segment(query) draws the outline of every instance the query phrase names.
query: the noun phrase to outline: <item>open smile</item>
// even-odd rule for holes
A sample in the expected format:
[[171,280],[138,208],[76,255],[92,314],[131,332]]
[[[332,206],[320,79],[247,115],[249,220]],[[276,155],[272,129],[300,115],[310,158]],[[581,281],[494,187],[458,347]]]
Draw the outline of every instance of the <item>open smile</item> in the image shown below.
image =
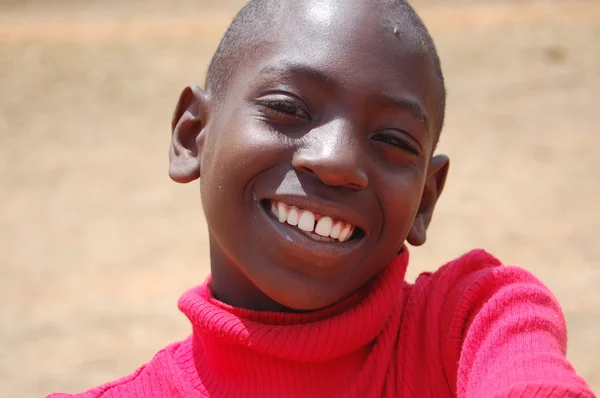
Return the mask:
[[321,242],[338,244],[347,242],[364,236],[362,229],[351,223],[345,222],[330,216],[321,214],[279,201],[271,200],[264,200],[263,205],[280,223],[290,227],[316,241]]

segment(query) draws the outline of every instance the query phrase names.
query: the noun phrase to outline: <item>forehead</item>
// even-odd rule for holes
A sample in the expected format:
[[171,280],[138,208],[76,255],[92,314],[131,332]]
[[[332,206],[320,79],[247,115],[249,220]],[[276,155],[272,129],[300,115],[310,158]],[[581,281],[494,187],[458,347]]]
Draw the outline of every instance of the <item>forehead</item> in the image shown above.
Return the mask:
[[235,83],[248,88],[258,80],[285,80],[301,74],[322,85],[343,92],[346,98],[382,96],[402,100],[416,110],[420,104],[424,118],[433,119],[437,109],[437,81],[431,57],[425,52],[420,38],[409,19],[401,13],[398,5],[389,5],[376,1],[340,0],[307,0],[287,3],[275,20],[270,32],[265,32],[259,47],[238,70]]
[[340,0],[308,0],[292,2],[289,6],[284,8],[273,27],[269,41],[273,48],[273,52],[282,57],[300,57],[312,63],[322,62],[328,65],[339,65],[343,63],[347,66],[354,65],[376,67],[387,66],[390,71],[400,72],[411,67],[423,67],[427,62],[427,55],[423,49],[422,40],[417,34],[409,18],[403,15],[399,6],[380,1]]

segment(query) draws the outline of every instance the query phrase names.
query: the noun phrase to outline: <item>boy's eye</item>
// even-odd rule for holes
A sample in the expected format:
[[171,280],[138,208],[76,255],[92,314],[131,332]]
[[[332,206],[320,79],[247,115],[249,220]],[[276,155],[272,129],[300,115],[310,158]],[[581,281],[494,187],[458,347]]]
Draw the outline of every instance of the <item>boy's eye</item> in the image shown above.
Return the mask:
[[420,156],[420,151],[417,145],[411,143],[405,138],[400,138],[391,133],[379,133],[371,137],[372,140],[388,144],[406,151],[417,156]]
[[311,120],[309,113],[300,105],[290,101],[282,100],[261,100],[257,102],[266,109],[265,110],[269,113],[272,113],[278,116],[290,116],[295,117],[300,119]]

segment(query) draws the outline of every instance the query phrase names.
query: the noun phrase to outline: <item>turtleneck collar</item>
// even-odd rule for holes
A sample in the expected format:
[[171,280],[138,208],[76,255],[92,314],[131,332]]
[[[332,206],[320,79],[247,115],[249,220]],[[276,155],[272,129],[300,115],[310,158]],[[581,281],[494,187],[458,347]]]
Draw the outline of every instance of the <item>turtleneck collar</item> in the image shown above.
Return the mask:
[[179,309],[185,313],[192,323],[194,344],[202,346],[205,361],[208,356],[221,361],[218,355],[219,345],[235,346],[248,349],[263,356],[297,362],[315,363],[325,361],[349,354],[362,348],[374,340],[385,325],[388,317],[403,291],[404,279],[409,257],[408,251],[405,246],[401,253],[377,276],[352,295],[334,306],[308,313],[283,313],[254,311],[232,307],[215,299],[212,294],[210,276],[204,284],[185,293],[179,301]]

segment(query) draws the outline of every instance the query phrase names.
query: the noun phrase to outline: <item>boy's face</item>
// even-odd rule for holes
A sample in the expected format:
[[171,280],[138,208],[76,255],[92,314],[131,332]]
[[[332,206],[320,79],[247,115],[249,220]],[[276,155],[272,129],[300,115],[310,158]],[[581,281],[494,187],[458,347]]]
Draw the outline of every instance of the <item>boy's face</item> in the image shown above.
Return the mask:
[[[378,273],[393,259],[407,238],[412,244],[422,244],[433,207],[445,180],[448,165],[445,157],[433,157],[439,91],[432,62],[418,47],[418,39],[401,19],[377,10],[363,1],[350,6],[350,1],[308,1],[297,3],[265,38],[260,47],[249,49],[253,54],[243,64],[237,65],[226,94],[217,108],[208,94],[197,102],[187,96],[189,104],[201,106],[201,129],[196,130],[198,150],[188,151],[197,161],[200,174],[202,199],[210,234],[213,289],[216,297],[233,305],[262,310],[276,310],[285,307],[300,310],[311,310],[331,305],[346,297]],[[293,207],[298,209],[299,227],[296,223]],[[354,231],[344,239],[347,228]],[[175,128],[174,140],[180,139]]]

